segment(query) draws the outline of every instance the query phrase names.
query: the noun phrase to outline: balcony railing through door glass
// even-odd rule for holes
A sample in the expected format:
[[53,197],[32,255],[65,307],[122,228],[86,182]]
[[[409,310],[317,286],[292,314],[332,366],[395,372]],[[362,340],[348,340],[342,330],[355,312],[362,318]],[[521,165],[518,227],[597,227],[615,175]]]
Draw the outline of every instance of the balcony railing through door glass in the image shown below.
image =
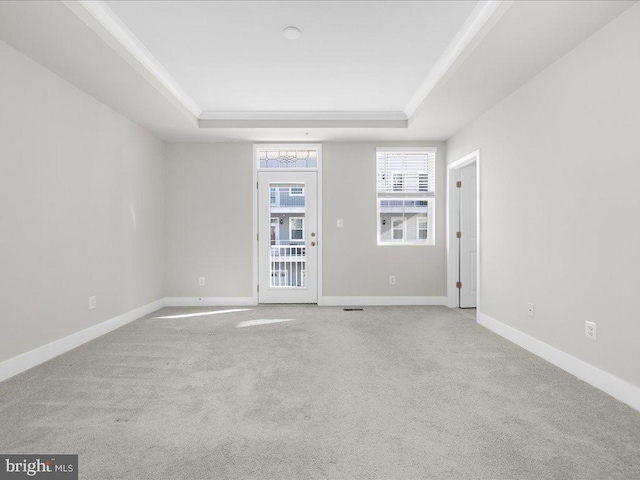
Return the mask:
[[270,186],[270,212],[271,222],[270,269],[271,277],[270,286],[288,288],[306,288],[306,253],[305,226],[306,190],[304,184],[272,184]]

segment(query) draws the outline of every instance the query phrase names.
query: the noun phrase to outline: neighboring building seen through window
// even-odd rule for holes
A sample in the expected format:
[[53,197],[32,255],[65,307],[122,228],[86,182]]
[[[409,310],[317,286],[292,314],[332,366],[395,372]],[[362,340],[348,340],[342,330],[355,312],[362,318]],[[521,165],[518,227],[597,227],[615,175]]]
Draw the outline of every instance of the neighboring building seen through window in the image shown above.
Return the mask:
[[305,191],[304,185],[296,184],[280,184],[275,186],[270,186],[270,202],[271,218],[270,222],[271,230],[271,245],[288,245],[292,241],[300,241],[304,239]]

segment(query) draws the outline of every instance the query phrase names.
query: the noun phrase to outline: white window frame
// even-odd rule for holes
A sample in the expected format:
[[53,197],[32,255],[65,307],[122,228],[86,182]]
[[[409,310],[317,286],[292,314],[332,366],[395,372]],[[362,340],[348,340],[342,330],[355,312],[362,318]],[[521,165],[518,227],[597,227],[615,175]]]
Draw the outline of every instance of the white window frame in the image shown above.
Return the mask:
[[[418,183],[416,191],[406,191],[407,185],[407,177],[403,178],[403,191],[395,191],[381,194],[376,186],[376,206],[377,226],[376,237],[378,246],[435,246],[435,222],[436,196],[435,189],[428,193],[420,189],[420,175],[430,175],[427,170],[418,170]],[[383,200],[395,201],[423,201],[427,203],[427,240],[419,240],[419,231],[417,226],[416,239],[408,241],[406,225],[404,221],[403,241],[393,240],[393,215],[398,218],[399,214],[391,214],[390,240],[382,240],[381,223],[381,204]],[[409,152],[423,152],[433,154],[435,158],[432,173],[433,178],[429,178],[427,182],[436,182],[434,172],[437,172],[437,147],[377,147],[376,152],[376,183],[379,177],[377,156],[379,152],[392,152],[396,153]],[[393,189],[393,176],[404,172],[391,170],[390,174],[392,175],[391,184]],[[402,218],[406,219],[406,214],[402,213]]]
[[[297,216],[299,217],[289,217],[289,242],[297,241],[304,242],[305,240],[305,217],[301,217]],[[302,232],[302,238],[300,239],[293,239],[292,234],[292,230],[301,230]],[[302,228],[300,229],[293,229],[292,227],[293,221],[298,219],[302,221]]]

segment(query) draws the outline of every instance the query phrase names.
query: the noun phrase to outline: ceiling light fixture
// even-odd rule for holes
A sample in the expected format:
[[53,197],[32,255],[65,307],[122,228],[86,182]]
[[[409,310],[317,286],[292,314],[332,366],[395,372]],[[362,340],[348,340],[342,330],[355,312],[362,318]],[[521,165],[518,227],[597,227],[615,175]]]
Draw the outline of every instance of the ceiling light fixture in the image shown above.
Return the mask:
[[291,26],[289,26],[283,29],[283,35],[286,39],[290,40],[294,40],[300,38],[301,34],[301,32],[297,27]]

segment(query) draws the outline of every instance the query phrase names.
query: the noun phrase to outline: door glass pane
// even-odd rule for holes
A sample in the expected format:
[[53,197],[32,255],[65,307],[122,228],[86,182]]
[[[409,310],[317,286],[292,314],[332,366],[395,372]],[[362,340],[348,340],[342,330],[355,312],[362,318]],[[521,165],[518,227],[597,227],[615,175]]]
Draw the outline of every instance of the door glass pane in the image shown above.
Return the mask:
[[306,229],[306,189],[304,184],[270,183],[270,207],[271,229],[270,264],[270,285],[273,289],[277,287],[296,288],[306,288],[306,245],[305,241]]

